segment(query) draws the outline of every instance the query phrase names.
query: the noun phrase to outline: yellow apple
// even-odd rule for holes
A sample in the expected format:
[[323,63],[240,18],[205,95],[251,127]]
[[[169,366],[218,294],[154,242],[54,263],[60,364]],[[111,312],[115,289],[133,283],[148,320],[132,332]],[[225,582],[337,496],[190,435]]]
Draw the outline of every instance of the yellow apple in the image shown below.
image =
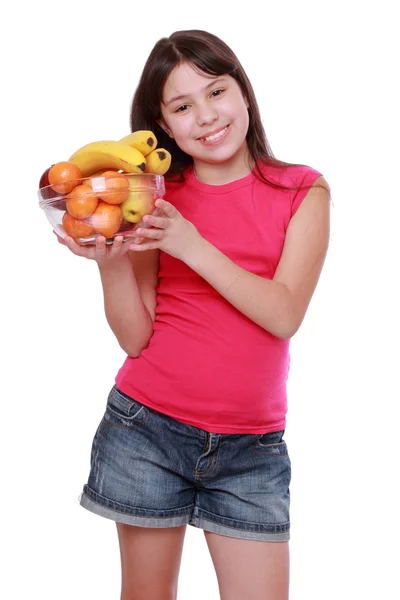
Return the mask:
[[128,198],[119,206],[121,206],[123,218],[127,221],[134,223],[140,222],[144,216],[152,212],[154,208],[154,203],[156,198],[152,192],[130,190]]

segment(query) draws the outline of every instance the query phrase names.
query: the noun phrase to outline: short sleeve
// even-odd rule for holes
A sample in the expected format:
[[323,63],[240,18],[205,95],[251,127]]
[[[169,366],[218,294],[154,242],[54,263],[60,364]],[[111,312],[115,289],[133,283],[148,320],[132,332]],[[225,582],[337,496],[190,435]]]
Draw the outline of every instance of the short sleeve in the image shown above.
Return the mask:
[[305,166],[300,168],[296,173],[296,177],[292,176],[294,181],[293,185],[299,187],[299,189],[294,191],[291,201],[291,216],[293,216],[296,212],[311,187],[315,182],[322,174],[318,171],[309,167]]

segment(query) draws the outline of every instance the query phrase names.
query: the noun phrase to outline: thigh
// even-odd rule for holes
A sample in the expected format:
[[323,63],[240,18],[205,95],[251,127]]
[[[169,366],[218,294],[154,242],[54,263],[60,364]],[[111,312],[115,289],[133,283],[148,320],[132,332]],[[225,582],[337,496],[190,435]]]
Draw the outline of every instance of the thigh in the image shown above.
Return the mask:
[[207,542],[218,580],[221,600],[287,600],[289,596],[289,553],[288,542],[262,542],[228,537],[209,532],[205,532]]
[[146,528],[117,523],[118,536],[120,548],[121,560],[122,583],[121,600],[175,600],[177,596],[178,577],[180,565],[186,526],[161,529]]

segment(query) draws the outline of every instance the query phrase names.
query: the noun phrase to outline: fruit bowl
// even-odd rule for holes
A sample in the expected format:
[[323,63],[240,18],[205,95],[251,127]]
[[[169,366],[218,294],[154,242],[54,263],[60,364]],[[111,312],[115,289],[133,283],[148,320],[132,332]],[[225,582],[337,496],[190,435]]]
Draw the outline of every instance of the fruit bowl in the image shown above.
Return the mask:
[[94,244],[97,237],[101,235],[106,238],[106,242],[110,244],[117,234],[127,238],[134,236],[134,232],[145,215],[150,214],[154,211],[156,198],[162,198],[165,194],[165,184],[163,175],[148,173],[125,173],[110,170],[98,174],[68,182],[68,193],[58,185],[47,185],[38,189],[39,203],[54,230],[60,237],[64,238],[68,235],[81,245]]

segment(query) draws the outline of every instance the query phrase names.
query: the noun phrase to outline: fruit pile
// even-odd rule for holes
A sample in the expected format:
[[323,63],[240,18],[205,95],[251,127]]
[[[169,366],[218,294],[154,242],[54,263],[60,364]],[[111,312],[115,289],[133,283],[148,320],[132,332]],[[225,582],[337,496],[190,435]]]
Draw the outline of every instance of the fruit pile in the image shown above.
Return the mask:
[[62,161],[53,165],[42,174],[39,185],[39,195],[43,208],[62,212],[62,231],[77,241],[97,235],[102,235],[109,239],[118,234],[131,231],[135,225],[142,220],[143,216],[152,212],[155,200],[161,195],[157,179],[168,171],[171,163],[171,155],[167,150],[157,147],[157,140],[153,132],[141,130],[132,133],[117,141],[101,141],[88,144],[80,148],[66,161]]

